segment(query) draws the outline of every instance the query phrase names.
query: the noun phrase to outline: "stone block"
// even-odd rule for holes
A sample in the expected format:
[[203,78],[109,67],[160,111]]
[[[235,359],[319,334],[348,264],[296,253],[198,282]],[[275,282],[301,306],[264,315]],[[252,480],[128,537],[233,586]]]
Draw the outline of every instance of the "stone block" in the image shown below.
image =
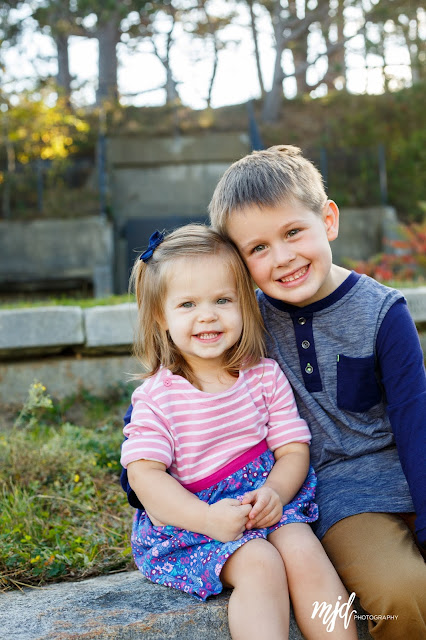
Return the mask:
[[125,304],[100,306],[86,309],[84,311],[85,347],[89,348],[110,347],[116,347],[122,345],[131,345],[133,342],[137,316],[137,309],[135,303],[123,303]]
[[113,253],[113,231],[111,223],[99,217],[89,217],[78,219],[59,219],[24,221],[0,221],[0,281],[20,282],[25,281],[36,281],[41,279],[54,280],[69,278],[84,278],[102,281],[98,286],[102,293],[111,288]]
[[412,316],[414,321],[419,323],[426,322],[426,287],[419,287],[415,288],[404,288],[400,289],[407,301],[408,307]]
[[[38,358],[31,358],[23,360],[0,362],[0,403],[9,404],[23,404],[27,398],[29,386],[36,380],[45,385],[49,394],[56,398],[68,397],[77,393],[82,389],[86,389],[95,395],[102,396],[107,392],[108,388],[127,383],[133,375],[142,371],[141,365],[133,358],[127,355],[94,356],[86,357],[77,354],[73,356],[58,356]],[[134,388],[140,383],[135,380]]]
[[0,353],[10,353],[14,351],[22,353],[28,350],[36,350],[47,352],[58,350],[65,346],[71,346],[83,344],[84,340],[83,325],[83,315],[80,307],[64,306],[2,310],[0,314]]
[[203,163],[216,162],[225,162],[229,164],[250,152],[250,143],[248,134],[244,132],[217,132],[193,136],[183,136],[147,138],[143,136],[111,136],[108,140],[108,156],[110,164],[114,167],[122,165],[128,167],[133,165],[153,167],[160,164],[165,165],[199,162]]
[[[18,593],[6,593],[2,595],[2,607],[0,613],[1,638],[25,640],[231,640],[227,619],[228,592],[208,599],[204,604],[193,597],[170,588],[152,584],[138,572],[129,572],[71,583],[63,583],[36,590],[25,589]],[[292,615],[290,622],[289,640],[304,640]],[[362,621],[358,626],[358,640],[369,639],[366,622]],[[262,620],[259,624],[259,638],[262,638]],[[354,603],[357,610],[361,613],[360,608]]]

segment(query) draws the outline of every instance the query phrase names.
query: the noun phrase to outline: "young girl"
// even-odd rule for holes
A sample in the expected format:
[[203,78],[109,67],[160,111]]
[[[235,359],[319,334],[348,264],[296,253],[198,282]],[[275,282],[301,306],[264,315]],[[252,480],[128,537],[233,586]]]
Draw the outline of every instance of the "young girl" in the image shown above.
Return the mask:
[[273,640],[289,638],[289,594],[300,629],[307,639],[356,638],[354,620],[338,618],[332,630],[314,611],[314,603],[344,604],[349,596],[308,524],[319,517],[314,499],[316,479],[309,462],[310,433],[305,421],[300,418],[289,383],[275,361],[263,358],[263,326],[250,278],[235,248],[207,226],[187,225],[165,237],[157,231],[151,236],[149,247],[135,264],[132,275],[139,311],[139,332],[134,349],[147,367],[146,380],[132,395],[132,418],[125,428],[121,462],[127,469],[129,484],[145,508],[136,511],[131,541],[135,562],[144,575],[152,581],[185,591],[203,600],[227,587],[234,588],[229,603],[229,625],[233,640],[257,638],[261,619],[263,637]]

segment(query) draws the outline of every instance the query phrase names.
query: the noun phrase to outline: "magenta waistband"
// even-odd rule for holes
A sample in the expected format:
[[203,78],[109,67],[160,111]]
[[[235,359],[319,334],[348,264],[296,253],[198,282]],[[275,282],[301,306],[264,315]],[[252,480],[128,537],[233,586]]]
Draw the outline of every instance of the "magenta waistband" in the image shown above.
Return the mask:
[[184,488],[193,493],[196,493],[216,484],[223,480],[230,475],[243,467],[265,452],[268,448],[266,441],[266,438],[259,443],[230,462],[222,468],[207,477],[189,484],[185,484],[181,483]]

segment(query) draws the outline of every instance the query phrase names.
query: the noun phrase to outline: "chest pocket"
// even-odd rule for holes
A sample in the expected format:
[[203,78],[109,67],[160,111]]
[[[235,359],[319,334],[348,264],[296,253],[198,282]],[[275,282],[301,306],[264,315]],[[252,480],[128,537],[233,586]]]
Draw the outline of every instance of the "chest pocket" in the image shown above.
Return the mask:
[[337,406],[341,409],[353,412],[365,412],[380,402],[382,398],[381,390],[377,381],[375,370],[375,359],[374,355],[363,358],[353,358],[340,354],[337,363]]

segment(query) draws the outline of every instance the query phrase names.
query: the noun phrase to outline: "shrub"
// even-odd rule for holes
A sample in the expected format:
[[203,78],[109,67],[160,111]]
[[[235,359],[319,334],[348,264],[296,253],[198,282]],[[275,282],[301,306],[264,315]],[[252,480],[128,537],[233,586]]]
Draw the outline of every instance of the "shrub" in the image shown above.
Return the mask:
[[[119,454],[122,438],[121,419],[112,412],[113,407],[122,414],[130,396],[122,389],[117,391],[112,399],[101,399],[85,394],[60,405],[52,402],[44,386],[36,382],[30,387],[28,399],[9,433],[0,431],[0,591],[25,585],[38,585],[53,581],[86,577],[132,567],[129,539],[132,512],[119,485]],[[61,421],[63,413],[76,409],[76,401],[84,410],[83,426]]]
[[400,282],[413,281],[420,283],[424,282],[426,278],[426,222],[399,226],[399,239],[387,239],[385,243],[390,251],[378,254],[367,261],[354,262],[348,261],[349,266],[358,272],[366,274],[380,281],[391,281],[396,280]]

